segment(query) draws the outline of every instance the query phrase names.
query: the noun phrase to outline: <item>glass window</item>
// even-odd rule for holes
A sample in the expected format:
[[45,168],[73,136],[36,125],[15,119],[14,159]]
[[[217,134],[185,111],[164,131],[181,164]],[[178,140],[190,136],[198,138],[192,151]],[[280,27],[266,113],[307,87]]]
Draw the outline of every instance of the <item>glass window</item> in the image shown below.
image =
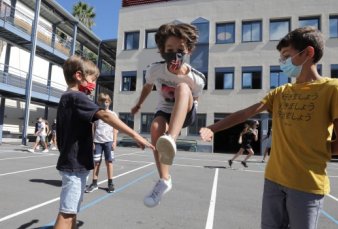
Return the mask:
[[252,21],[248,22],[243,22],[242,27],[242,41],[245,42],[254,42],[261,41],[262,39],[262,25],[261,21]]
[[331,67],[331,78],[338,78],[338,64],[332,64]]
[[233,22],[231,23],[222,23],[216,24],[216,44],[220,44],[233,43],[235,42],[235,23]]
[[129,71],[125,72],[122,72],[122,86],[121,84],[122,91],[135,91],[136,89],[136,71]]
[[291,79],[281,71],[279,66],[271,66],[270,69],[270,89],[273,89],[284,84],[292,82],[291,81]]
[[261,89],[262,87],[262,71],[261,67],[243,67],[242,70],[242,89]]
[[299,18],[299,27],[302,27],[309,26],[317,28],[319,31],[320,29],[320,21],[319,17],[301,17],[303,18]]
[[188,127],[188,134],[191,135],[199,135],[199,131],[200,129],[201,128],[206,126],[206,114],[197,114],[196,118],[193,124]]
[[197,27],[199,34],[198,43],[209,43],[209,23],[195,23],[197,24],[193,24]]
[[156,42],[155,41],[155,37],[156,31],[146,31],[146,48],[157,48]]
[[288,19],[284,20],[270,20],[270,40],[279,40],[285,36],[290,30],[290,20]]
[[338,16],[330,16],[329,22],[330,32],[330,38],[338,38]]
[[130,113],[119,113],[119,117],[121,120],[122,121],[128,126],[132,129],[134,129],[134,115],[133,115]]
[[230,68],[216,68],[215,71],[215,89],[218,90],[229,89],[233,89],[234,87],[234,68],[232,67]]
[[131,50],[138,49],[139,47],[139,32],[126,32],[125,35],[125,40],[124,49],[127,50]]
[[142,113],[141,116],[141,133],[150,133],[151,124],[154,117],[154,114],[152,113]]

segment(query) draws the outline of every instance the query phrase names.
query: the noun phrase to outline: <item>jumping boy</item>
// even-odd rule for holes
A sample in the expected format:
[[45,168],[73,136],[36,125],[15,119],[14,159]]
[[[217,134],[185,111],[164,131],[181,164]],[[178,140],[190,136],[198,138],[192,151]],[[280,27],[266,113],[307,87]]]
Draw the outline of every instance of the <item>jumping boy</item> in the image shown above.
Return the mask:
[[196,114],[197,100],[202,91],[205,84],[205,78],[203,74],[194,69],[186,62],[188,57],[194,48],[198,38],[197,28],[188,24],[165,24],[160,26],[155,36],[155,40],[160,53],[162,57],[165,61],[152,64],[148,69],[146,75],[146,82],[143,88],[139,99],[135,106],[131,109],[131,113],[134,114],[139,111],[146,98],[150,93],[155,83],[159,96],[159,100],[151,127],[151,138],[152,144],[156,144],[156,150],[154,150],[154,157],[160,178],[149,195],[145,197],[144,204],[149,207],[153,207],[160,203],[162,195],[168,192],[172,187],[171,177],[169,173],[169,168],[173,161],[176,151],[176,140],[182,128],[189,126],[194,122]]
[[155,148],[138,134],[109,112],[104,109],[100,109],[96,104],[87,97],[95,88],[95,83],[99,75],[99,69],[90,61],[77,56],[72,56],[64,63],[63,68],[65,80],[68,86],[67,90],[61,97],[57,111],[57,143],[60,154],[57,164],[57,168],[62,176],[62,187],[60,197],[60,208],[54,228],[59,229],[67,229],[76,228],[76,216],[80,209],[80,205],[82,200],[87,177],[90,170],[94,168],[93,154],[92,122],[100,119],[117,129],[124,132],[133,138],[141,148],[149,147],[153,149]]
[[338,140],[331,141],[333,127],[336,134],[338,133],[338,80],[320,76],[315,65],[323,56],[324,41],[321,33],[309,26],[292,31],[278,42],[277,48],[280,53],[280,66],[283,72],[290,77],[296,77],[296,83],[282,85],[271,91],[258,103],[228,116],[216,123],[200,130],[201,139],[210,141],[214,133],[230,127],[242,122],[256,114],[266,110],[272,113],[272,123],[274,130],[272,134],[272,141],[274,146],[271,150],[271,155],[266,167],[261,219],[261,229],[284,228],[292,228],[313,229],[317,228],[318,219],[323,205],[324,195],[329,193],[330,189],[329,180],[326,170],[327,164],[333,154],[338,154]]
[[[98,179],[99,171],[102,160],[103,153],[104,151],[104,156],[106,164],[107,171],[108,183],[107,191],[110,193],[114,191],[115,189],[113,181],[113,169],[114,151],[116,146],[118,130],[117,130],[103,121],[100,120],[95,121],[93,126],[94,138],[94,147],[95,145],[94,154],[94,163],[93,178],[92,182],[85,191],[87,193],[93,192],[93,191],[98,189],[97,181]],[[108,109],[112,101],[109,95],[104,93],[100,93],[98,97],[98,103],[101,108],[117,117],[116,113]]]

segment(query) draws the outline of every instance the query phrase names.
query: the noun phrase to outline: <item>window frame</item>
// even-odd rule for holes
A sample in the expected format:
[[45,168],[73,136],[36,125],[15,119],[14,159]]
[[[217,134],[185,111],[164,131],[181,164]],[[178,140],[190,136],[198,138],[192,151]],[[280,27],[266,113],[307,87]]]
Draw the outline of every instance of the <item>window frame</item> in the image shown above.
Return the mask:
[[[157,46],[155,40],[155,35],[157,31],[158,30],[146,30],[145,33],[145,49],[153,49],[157,48]],[[148,47],[148,41],[149,37],[148,35],[152,33],[154,33],[154,47]]]
[[[121,90],[122,92],[131,91],[136,91],[137,77],[137,71],[124,71],[123,73],[122,71],[121,82]],[[127,90],[125,90],[125,79],[130,79]],[[132,87],[133,81],[135,81],[134,87]]]
[[[235,33],[236,29],[236,25],[235,22],[223,22],[221,23],[216,23],[216,27],[215,32],[216,34],[215,39],[216,37],[215,42],[217,44],[231,44],[235,43],[236,39],[236,35]],[[232,37],[233,37],[232,41],[227,42],[226,39],[222,42],[222,40],[219,40],[218,37],[219,32],[218,29],[225,27],[225,31],[227,30],[227,26],[233,26],[232,31]]]
[[189,124],[188,131],[188,135],[191,136],[197,136],[199,135],[199,131],[202,127],[206,126],[207,114],[205,113],[198,113],[197,112],[195,121],[190,125]]
[[[329,38],[333,39],[338,38],[338,15],[330,15],[329,18]],[[335,33],[337,34],[335,36],[331,36],[332,32],[331,34],[331,20],[333,20],[334,18],[337,22],[336,29]]]
[[[140,128],[140,132],[143,134],[150,134],[151,124],[154,118],[155,113],[154,113],[144,112],[146,113],[141,113],[140,126],[141,124]],[[143,120],[145,115],[146,117],[146,124],[144,125]],[[144,130],[144,126],[146,129],[147,130]]]
[[[282,85],[285,85],[280,83],[281,81],[281,76],[287,77],[287,83],[291,83],[291,78],[285,75],[281,69],[280,70],[280,66],[270,66],[270,70],[269,75],[270,84],[269,88],[272,89],[276,88]],[[278,73],[278,83],[276,87],[272,87],[271,82],[272,82],[271,77],[272,77],[271,74],[273,73]]]
[[129,127],[132,129],[134,129],[134,115],[133,115],[129,112],[120,112],[119,115],[119,119],[123,122]]
[[[253,20],[251,21],[242,21],[242,35],[241,39],[242,43],[258,42],[262,42],[262,33],[263,35],[262,30],[263,26],[262,24],[262,20]],[[259,23],[259,40],[253,40],[252,37],[252,25],[255,23]],[[250,31],[250,36],[251,34],[250,38],[252,39],[248,40],[244,40],[244,26],[249,25],[249,23],[251,28]]]
[[305,17],[299,17],[298,20],[298,26],[301,27],[305,27],[300,25],[301,21],[310,20],[318,20],[318,28],[317,28],[320,32],[321,28],[321,20],[320,16],[309,16]]
[[[140,33],[139,31],[132,31],[128,32],[125,32],[124,37],[124,50],[137,50],[139,49]],[[128,37],[129,35],[133,35],[132,40],[133,38],[133,46],[132,48],[128,48],[127,46],[128,42]],[[137,35],[137,47],[134,47],[134,43],[136,38],[133,36]]]
[[[253,66],[249,67],[243,66],[242,69],[241,80],[242,80],[241,84],[241,89],[247,89],[258,90],[262,89],[262,66]],[[249,74],[247,73],[251,73],[251,87],[249,88],[245,88],[243,87],[244,79],[244,74]],[[259,88],[254,88],[253,86],[255,83],[255,79],[252,79],[256,76],[252,74],[258,73],[258,72],[260,73],[259,84]]]
[[[215,85],[214,89],[217,90],[232,90],[234,89],[235,73],[235,68],[233,67],[224,67],[220,68],[215,68]],[[228,74],[231,73],[232,75],[232,84],[231,88],[224,88],[224,74]],[[223,76],[223,79],[219,81],[222,81],[222,88],[217,88],[217,81],[218,83],[217,77],[220,77],[218,76]],[[218,75],[219,74],[221,75]]]
[[[285,18],[283,19],[270,19],[269,24],[269,40],[272,41],[278,41],[286,35],[287,35],[288,32],[292,31],[291,30],[291,19],[289,18]],[[288,24],[288,30],[286,34],[283,36],[279,38],[273,39],[271,37],[271,24],[274,23],[279,23],[281,22],[287,22]]]

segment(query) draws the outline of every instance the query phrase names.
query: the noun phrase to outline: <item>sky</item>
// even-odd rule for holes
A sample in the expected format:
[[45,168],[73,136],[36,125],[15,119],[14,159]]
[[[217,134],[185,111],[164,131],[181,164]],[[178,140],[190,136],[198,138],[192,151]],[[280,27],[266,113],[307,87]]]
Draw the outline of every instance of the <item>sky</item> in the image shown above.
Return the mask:
[[[96,14],[95,20],[95,24],[92,29],[96,36],[102,40],[113,39],[117,39],[118,23],[118,14],[122,4],[122,0],[81,0],[83,2],[87,3],[89,6],[94,7],[94,11]],[[56,2],[69,12],[72,13],[73,5],[77,3],[79,0],[56,0]]]

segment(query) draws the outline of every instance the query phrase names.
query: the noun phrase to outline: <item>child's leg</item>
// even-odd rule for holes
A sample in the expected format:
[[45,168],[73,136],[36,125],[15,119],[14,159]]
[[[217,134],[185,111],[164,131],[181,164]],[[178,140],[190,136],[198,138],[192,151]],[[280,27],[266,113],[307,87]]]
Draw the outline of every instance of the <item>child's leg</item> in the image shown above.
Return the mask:
[[254,156],[254,151],[251,149],[253,148],[249,148],[248,150],[247,148],[248,154],[243,161],[246,162],[253,154]]
[[168,134],[174,138],[174,140],[176,140],[181,130],[185,120],[187,113],[191,110],[193,103],[193,99],[191,91],[189,87],[186,83],[181,83],[179,84],[178,84],[175,90],[175,103],[171,116],[169,125]]
[[[156,143],[159,137],[163,135],[167,130],[168,129],[168,125],[166,120],[165,118],[161,116],[157,116],[153,121],[151,127],[151,141],[153,145],[156,145]],[[157,150],[153,151],[155,161],[158,171],[160,178],[169,179],[169,166],[164,164],[160,163],[159,156],[159,154]]]
[[235,154],[231,160],[232,161],[236,159],[238,157],[243,154],[244,150],[243,148],[240,148],[238,152]]
[[59,213],[56,220],[54,227],[54,229],[76,229],[76,214],[71,214]]

